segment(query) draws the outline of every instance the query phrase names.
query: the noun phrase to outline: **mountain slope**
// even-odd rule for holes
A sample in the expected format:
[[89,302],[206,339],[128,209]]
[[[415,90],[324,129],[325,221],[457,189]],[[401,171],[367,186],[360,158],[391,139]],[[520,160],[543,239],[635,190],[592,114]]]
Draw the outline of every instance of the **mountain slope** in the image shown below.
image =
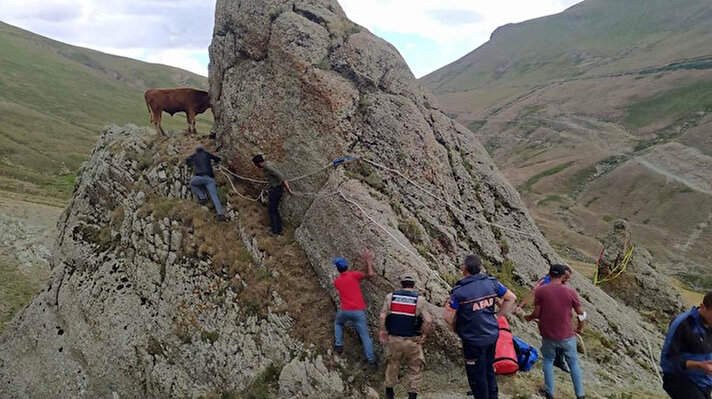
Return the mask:
[[455,62],[421,79],[437,93],[463,91],[485,87],[518,86],[547,83],[557,79],[590,77],[658,67],[673,62],[710,56],[711,45],[709,39],[712,8],[706,0],[686,0],[679,2],[660,0],[589,0],[572,7],[561,14],[536,19],[517,24],[509,24],[496,29],[489,42]]
[[[148,87],[190,86],[207,88],[207,78],[168,66],[147,63],[64,44],[0,22],[0,112],[3,122],[0,126],[0,184],[8,191],[64,201],[72,190],[74,172],[90,151],[102,126],[110,122],[148,124],[148,116],[142,93]],[[180,113],[175,119],[165,118],[167,128],[184,129],[185,123]],[[211,115],[200,117],[199,131],[206,132],[209,128]]]
[[421,79],[437,94],[442,108],[479,135],[505,176],[516,185],[541,228],[560,250],[579,260],[594,261],[601,247],[598,239],[609,227],[610,221],[619,216],[630,221],[635,239],[644,243],[667,268],[698,288],[712,288],[712,282],[698,276],[712,256],[712,232],[708,226],[712,215],[712,200],[706,170],[712,169],[712,140],[709,131],[712,114],[712,3],[700,0],[673,2],[658,0],[587,0],[559,14],[497,29],[489,42],[459,60]]

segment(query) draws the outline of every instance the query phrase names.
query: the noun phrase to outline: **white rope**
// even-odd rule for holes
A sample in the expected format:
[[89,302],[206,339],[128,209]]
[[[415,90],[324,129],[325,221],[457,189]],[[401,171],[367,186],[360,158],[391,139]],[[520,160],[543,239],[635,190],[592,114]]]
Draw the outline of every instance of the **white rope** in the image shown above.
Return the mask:
[[322,168],[314,171],[310,173],[296,177],[292,178],[286,179],[287,181],[292,182],[298,181],[312,176],[317,174],[331,167],[337,165],[332,162],[329,163],[329,164]]
[[425,265],[428,266],[417,254],[412,251],[405,245],[398,240],[397,237],[382,225],[379,223],[365,211],[361,205],[351,199],[347,198],[339,189],[338,193],[344,200],[351,204],[355,206],[360,210],[363,215],[382,230],[401,247],[407,252],[414,256],[416,259]]
[[246,196],[242,194],[237,190],[232,181],[232,178],[224,171],[222,167],[221,166],[220,171],[220,172],[224,174],[226,177],[234,193],[236,194],[240,197],[249,201],[255,202],[259,202],[262,197],[262,193],[260,193],[260,196],[255,199]]
[[642,328],[636,324],[641,334],[646,339],[648,347],[648,355],[651,367],[655,370],[659,380],[662,385],[663,383],[663,379],[659,369],[658,370],[658,365],[655,360],[653,352],[651,343],[649,338]]
[[295,196],[308,197],[322,197],[326,196],[339,194],[339,192],[337,191],[321,193],[322,192],[305,192],[293,191],[293,195]]
[[[458,211],[483,224],[487,225],[516,234],[522,235],[534,238],[540,238],[536,234],[518,230],[495,223],[490,222],[478,216],[459,207],[453,203],[427,189],[418,183],[404,175],[402,172],[366,158],[360,158],[364,161],[374,166],[395,174],[430,196],[444,203],[453,209]],[[343,162],[336,162],[332,161],[328,165],[309,173],[285,180],[292,182],[302,180],[311,177]],[[220,170],[242,180],[266,185],[268,181],[256,179],[240,175],[231,171],[222,165],[218,165]],[[360,159],[357,157],[351,157],[347,160]],[[309,193],[302,193],[307,197]]]
[[[646,339],[648,347],[648,359],[650,362],[651,367],[655,370],[659,380],[662,386],[663,381],[658,365],[654,356],[654,353],[652,349],[652,345],[650,340],[648,336],[642,328],[636,322],[635,324],[642,336]],[[604,291],[603,290],[603,297],[613,305],[617,307],[619,304]]]
[[[251,182],[262,184],[267,184],[270,182],[263,180],[255,179],[237,174],[222,165],[218,165],[219,169],[239,179]],[[292,178],[284,179],[290,182],[298,181],[310,177],[319,173],[331,167],[337,165],[331,162],[324,167],[304,175],[299,176]]]
[[585,347],[585,342],[582,336],[577,333],[575,335],[578,337],[582,345],[584,356],[588,357],[587,352],[586,345]]
[[268,184],[270,182],[263,180],[259,180],[239,175],[233,172],[227,168],[222,165],[218,165],[218,168],[224,173],[226,172],[235,177],[242,180],[258,183],[264,184]]
[[[417,188],[434,198],[446,204],[452,208],[462,213],[483,224],[488,225],[517,234],[523,235],[535,238],[540,238],[537,235],[530,233],[517,230],[493,223],[479,217],[457,206],[451,202],[437,195],[423,187],[397,170],[368,159],[363,158],[364,161],[374,166],[385,170],[395,174],[404,179]],[[384,232],[403,249],[417,260],[426,266],[429,266],[420,256],[412,251],[385,227],[368,214],[360,204],[345,196],[341,190],[323,193],[311,192],[293,192],[293,195],[307,197],[319,197],[339,194],[345,201],[353,205],[368,219]],[[239,175],[220,165],[219,169],[227,178],[233,191],[239,196],[247,200],[254,202],[259,202],[262,197],[262,192],[257,199],[253,199],[242,194],[237,190],[228,174],[243,180],[267,185],[267,181],[254,179]],[[662,379],[653,355],[651,342],[640,326],[636,325],[647,342],[649,358],[651,365],[656,371],[661,383]],[[296,181],[310,177],[338,164],[333,162],[328,165],[313,172],[287,180]],[[588,357],[585,341],[581,335],[576,334],[582,345],[584,356]],[[598,394],[594,392],[596,396],[602,399]],[[606,294],[605,296],[613,302]]]
[[535,234],[518,230],[494,223],[488,221],[476,215],[461,208],[444,198],[430,191],[406,176],[401,172],[397,170],[362,157],[362,160],[374,166],[385,170],[395,174],[404,179],[417,188],[434,198],[446,204],[452,208],[462,213],[483,224],[498,228],[498,229],[512,232],[512,233],[526,236],[534,238],[539,238],[539,236]]
[[[319,197],[339,194],[345,201],[346,201],[359,209],[363,215],[382,230],[401,247],[406,251],[412,255],[419,261],[428,266],[419,256],[398,240],[398,238],[366,212],[362,206],[353,200],[345,196],[342,191],[338,190],[338,191],[320,193],[314,192],[294,192],[294,195],[306,197]],[[221,167],[220,171],[228,178],[228,181],[234,193],[235,193],[242,198],[254,202],[259,202],[261,195],[256,199],[251,198],[244,195],[239,192],[234,185],[231,178]]]

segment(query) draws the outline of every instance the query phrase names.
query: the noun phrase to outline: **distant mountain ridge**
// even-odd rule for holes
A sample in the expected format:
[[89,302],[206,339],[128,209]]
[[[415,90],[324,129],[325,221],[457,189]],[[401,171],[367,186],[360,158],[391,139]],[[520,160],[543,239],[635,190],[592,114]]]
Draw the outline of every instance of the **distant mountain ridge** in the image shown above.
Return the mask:
[[458,60],[426,76],[421,80],[438,93],[467,90],[492,85],[525,85],[546,83],[558,79],[590,77],[664,66],[668,64],[701,58],[707,63],[711,54],[709,22],[712,18],[712,6],[706,0],[686,0],[675,2],[664,0],[588,0],[573,6],[562,13],[519,23],[504,25],[493,32],[490,41]]
[[699,289],[712,289],[712,280],[705,268],[712,256],[712,202],[708,171],[712,169],[712,30],[712,2],[701,0],[587,0],[555,15],[501,27],[493,33],[490,41],[453,63],[422,78],[440,100],[440,107],[477,134],[507,178],[515,183],[537,221],[554,245],[571,258],[593,263],[600,249],[600,239],[614,218],[625,218],[631,223],[634,239],[645,243],[668,274],[675,274]]
[[[0,128],[0,183],[5,191],[62,202],[72,193],[74,171],[88,155],[103,125],[110,123],[123,123],[148,124],[148,117],[142,91],[150,87],[192,86],[207,89],[207,78],[173,67],[143,62],[64,44],[0,22],[0,112],[4,116]],[[175,129],[185,129],[185,120],[178,115],[173,121],[166,117],[166,126]],[[200,118],[199,131],[206,132],[211,120],[210,115]]]

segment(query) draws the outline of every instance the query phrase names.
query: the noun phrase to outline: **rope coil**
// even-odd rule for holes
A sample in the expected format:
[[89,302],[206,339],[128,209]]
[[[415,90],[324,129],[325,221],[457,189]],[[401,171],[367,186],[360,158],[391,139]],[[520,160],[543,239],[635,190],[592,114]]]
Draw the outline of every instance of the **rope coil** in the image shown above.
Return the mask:
[[602,260],[602,256],[605,249],[601,251],[598,262],[597,263],[593,281],[595,285],[599,285],[603,283],[612,281],[618,278],[626,269],[628,264],[632,257],[635,247],[633,244],[627,252],[622,262],[616,267],[607,274],[603,279],[599,279],[599,275],[600,263]]

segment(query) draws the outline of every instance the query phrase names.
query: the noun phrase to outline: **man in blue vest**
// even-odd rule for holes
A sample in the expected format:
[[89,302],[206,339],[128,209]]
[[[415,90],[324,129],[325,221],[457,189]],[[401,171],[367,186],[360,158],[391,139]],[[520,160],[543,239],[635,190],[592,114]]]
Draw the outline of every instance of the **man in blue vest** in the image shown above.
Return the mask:
[[398,379],[398,374],[402,361],[405,360],[408,366],[408,377],[410,386],[409,399],[416,399],[418,390],[421,382],[424,363],[423,344],[430,329],[432,318],[427,309],[427,301],[415,289],[415,279],[412,274],[407,273],[400,278],[402,290],[397,290],[387,295],[380,317],[380,341],[388,346],[388,359],[385,379],[386,399],[394,399],[394,387]]
[[[452,330],[457,332],[462,341],[467,376],[471,391],[476,399],[498,399],[498,388],[493,365],[494,361],[496,342],[499,336],[497,318],[510,312],[516,300],[515,294],[499,283],[496,279],[481,273],[482,265],[480,258],[475,255],[468,255],[460,269],[465,278],[456,283],[449,301],[445,308],[444,318]],[[494,312],[496,299],[500,297],[501,301],[498,312]]]
[[661,360],[661,367],[663,371],[663,387],[672,399],[710,399],[710,394],[712,390],[712,292],[708,292],[699,307],[694,307],[689,311],[677,317],[670,325],[662,351]]

